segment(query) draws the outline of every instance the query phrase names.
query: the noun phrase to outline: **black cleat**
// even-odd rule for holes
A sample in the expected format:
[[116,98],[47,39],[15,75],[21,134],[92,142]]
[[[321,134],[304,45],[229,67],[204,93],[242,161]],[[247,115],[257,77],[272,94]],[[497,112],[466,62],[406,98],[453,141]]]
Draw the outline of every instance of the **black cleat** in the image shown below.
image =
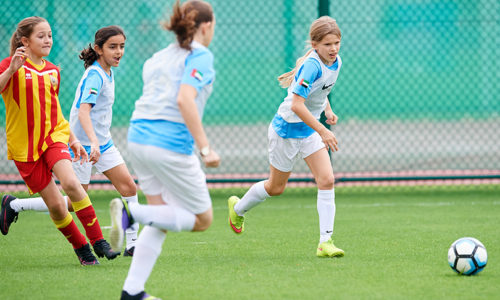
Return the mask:
[[98,257],[102,257],[106,256],[107,259],[110,260],[115,258],[122,253],[119,251],[114,251],[106,240],[102,239],[100,240],[99,240],[93,245],[94,251]]
[[100,263],[99,262],[96,257],[92,254],[89,244],[88,243],[83,246],[74,250],[77,255],[82,266],[89,265],[97,265]]
[[17,198],[15,197],[7,194],[2,197],[1,203],[0,224],[0,230],[3,235],[7,235],[9,230],[9,228],[12,223],[17,221],[18,217],[18,213],[13,210],[10,205],[10,202]]
[[122,290],[121,298],[119,299],[124,300],[161,300],[161,299],[154,296],[152,296],[148,294],[143,291],[137,294],[133,295],[128,294],[126,291]]
[[128,256],[132,257],[134,253],[135,249],[135,246],[131,247],[130,249],[126,249],[124,252],[124,255],[122,256]]

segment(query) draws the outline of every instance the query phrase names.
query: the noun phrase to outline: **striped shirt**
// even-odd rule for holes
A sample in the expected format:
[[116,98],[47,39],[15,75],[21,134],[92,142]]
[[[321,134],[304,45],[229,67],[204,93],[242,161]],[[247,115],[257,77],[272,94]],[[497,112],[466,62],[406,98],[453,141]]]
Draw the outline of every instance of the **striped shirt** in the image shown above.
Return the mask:
[[[1,93],[6,107],[6,126],[8,159],[23,162],[30,162],[37,161],[46,149],[52,144],[57,142],[68,143],[70,130],[68,122],[64,119],[58,98],[60,76],[58,68],[53,64],[45,60],[42,65],[36,65],[29,59],[14,73]],[[7,70],[11,61],[11,56],[0,61],[0,74]]]

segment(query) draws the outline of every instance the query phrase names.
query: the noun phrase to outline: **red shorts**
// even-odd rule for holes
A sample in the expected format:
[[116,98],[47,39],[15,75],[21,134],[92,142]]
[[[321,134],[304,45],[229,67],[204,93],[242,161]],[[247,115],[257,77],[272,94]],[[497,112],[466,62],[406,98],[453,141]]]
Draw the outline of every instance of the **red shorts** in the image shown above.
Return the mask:
[[65,159],[71,160],[68,145],[58,142],[51,145],[46,149],[38,160],[34,162],[22,162],[14,161],[19,172],[29,189],[31,194],[39,192],[45,188],[50,182],[52,178],[52,167],[59,161]]

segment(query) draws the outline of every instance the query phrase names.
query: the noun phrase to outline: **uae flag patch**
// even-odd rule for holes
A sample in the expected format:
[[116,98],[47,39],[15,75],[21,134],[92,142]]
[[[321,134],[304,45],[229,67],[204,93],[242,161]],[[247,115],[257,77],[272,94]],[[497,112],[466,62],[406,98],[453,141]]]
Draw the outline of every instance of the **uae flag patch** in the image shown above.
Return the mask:
[[95,88],[90,88],[89,94],[92,95],[97,95],[98,94],[98,90]]
[[197,79],[197,80],[202,81],[203,79],[203,74],[199,71],[197,69],[193,69],[191,73],[191,76]]
[[309,82],[307,80],[303,79],[301,79],[299,83],[299,85],[304,86],[302,87],[308,88],[309,86]]

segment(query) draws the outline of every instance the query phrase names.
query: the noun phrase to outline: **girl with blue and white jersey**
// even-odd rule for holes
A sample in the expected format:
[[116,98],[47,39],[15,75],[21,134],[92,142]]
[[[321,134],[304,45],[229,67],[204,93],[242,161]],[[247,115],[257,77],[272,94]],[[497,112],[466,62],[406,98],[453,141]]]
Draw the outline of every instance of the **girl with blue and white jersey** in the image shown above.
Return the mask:
[[327,97],[336,82],[342,63],[338,53],[340,48],[341,32],[335,20],[326,16],[318,19],[313,22],[310,29],[311,48],[304,57],[298,59],[295,69],[282,75],[278,79],[283,87],[288,87],[288,94],[280,106],[268,129],[270,173],[269,179],[254,184],[241,199],[235,196],[228,198],[229,216],[229,223],[234,233],[241,234],[244,230],[244,214],[251,209],[261,203],[268,197],[282,194],[297,158],[303,158],[312,172],[318,187],[317,202],[317,208],[319,217],[320,237],[316,253],[319,256],[331,257],[344,255],[344,251],[336,247],[331,238],[333,231],[335,211],[334,177],[328,150],[338,151],[337,141],[333,133],[318,121],[323,111],[327,119],[326,122],[331,125],[336,124],[338,118],[333,112]]
[[[215,77],[212,54],[208,48],[214,33],[215,19],[211,5],[206,2],[198,0],[192,0],[181,4],[176,0],[170,20],[165,28],[176,33],[177,41],[155,54],[143,65],[143,93],[136,103],[129,128],[128,141],[128,153],[142,189],[148,201],[148,206],[116,199],[111,202],[111,214],[113,219],[124,220],[124,230],[132,220],[145,225],[139,236],[129,272],[124,284],[121,299],[145,299],[144,286],[162,249],[162,245],[168,231],[205,231],[212,222],[212,207],[205,176],[195,151],[195,143],[200,152],[201,158],[206,167],[217,167],[220,162],[219,155],[211,148],[201,121],[205,105],[211,93]],[[111,235],[119,235],[118,231],[112,230]]]
[[[73,162],[73,168],[83,187],[88,189],[93,166],[108,178],[123,198],[132,202],[138,202],[137,188],[133,179],[128,170],[120,153],[113,143],[110,130],[112,119],[112,109],[115,98],[115,82],[112,67],[118,67],[121,59],[124,54],[125,41],[126,37],[122,29],[117,26],[108,26],[98,30],[95,35],[94,47],[90,46],[81,52],[80,57],[84,62],[85,71],[78,85],[70,114],[70,128],[89,154],[89,162],[83,163]],[[139,224],[134,224],[126,233],[127,246],[124,255],[129,256],[133,255]],[[112,245],[118,242],[110,240],[112,246],[115,251],[122,251]],[[112,227],[121,226],[121,222],[113,222]]]

